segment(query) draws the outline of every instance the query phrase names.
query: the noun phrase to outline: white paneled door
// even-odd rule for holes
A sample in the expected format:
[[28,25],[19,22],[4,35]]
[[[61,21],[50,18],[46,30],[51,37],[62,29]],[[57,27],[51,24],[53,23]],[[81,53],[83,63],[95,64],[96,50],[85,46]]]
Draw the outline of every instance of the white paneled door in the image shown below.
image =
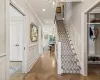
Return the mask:
[[21,12],[11,5],[10,8],[10,61],[23,61],[23,57],[24,47],[24,42],[23,37],[24,39],[24,33],[23,35],[24,31],[23,32],[24,28],[24,16]]
[[11,23],[10,30],[10,61],[23,61],[23,48],[24,50],[23,45],[23,23],[19,23],[13,22],[15,23]]

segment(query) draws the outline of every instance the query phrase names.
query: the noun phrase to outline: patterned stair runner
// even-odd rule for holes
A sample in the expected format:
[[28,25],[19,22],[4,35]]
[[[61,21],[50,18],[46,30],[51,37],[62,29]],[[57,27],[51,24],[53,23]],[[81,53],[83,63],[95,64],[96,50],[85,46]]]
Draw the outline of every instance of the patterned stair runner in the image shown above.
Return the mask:
[[80,69],[79,62],[78,58],[75,57],[78,56],[74,53],[73,52],[73,48],[71,48],[70,40],[69,39],[66,29],[65,29],[63,21],[55,21],[57,22],[57,26],[58,32],[59,40],[61,43],[61,57],[62,65],[63,73],[69,73],[73,74],[76,73],[80,73],[81,67]]

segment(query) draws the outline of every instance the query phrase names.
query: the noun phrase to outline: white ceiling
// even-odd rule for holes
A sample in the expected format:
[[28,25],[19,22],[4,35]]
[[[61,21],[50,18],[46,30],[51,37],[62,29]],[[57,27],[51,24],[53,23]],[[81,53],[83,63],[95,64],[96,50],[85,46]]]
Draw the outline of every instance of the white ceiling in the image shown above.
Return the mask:
[[[50,24],[54,24],[55,12],[55,5],[53,3],[47,2],[49,0],[27,0],[29,4],[30,4],[37,15],[44,25]],[[43,9],[47,10],[43,12]]]

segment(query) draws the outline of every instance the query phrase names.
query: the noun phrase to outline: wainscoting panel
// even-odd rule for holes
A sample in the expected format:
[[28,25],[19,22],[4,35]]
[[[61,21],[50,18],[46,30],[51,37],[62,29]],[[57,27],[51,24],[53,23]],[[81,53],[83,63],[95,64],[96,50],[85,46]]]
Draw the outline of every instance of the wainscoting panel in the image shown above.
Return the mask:
[[28,71],[30,71],[30,70],[38,59],[40,55],[39,53],[38,44],[33,45],[29,46],[29,48],[28,52],[29,50],[28,55]]

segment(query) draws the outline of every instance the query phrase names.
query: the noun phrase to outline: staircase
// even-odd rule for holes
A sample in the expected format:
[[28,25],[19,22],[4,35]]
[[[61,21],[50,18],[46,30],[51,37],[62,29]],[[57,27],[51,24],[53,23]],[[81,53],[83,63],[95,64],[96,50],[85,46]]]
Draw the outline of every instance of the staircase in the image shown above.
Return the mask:
[[75,51],[73,47],[72,49],[73,44],[70,43],[71,41],[67,31],[66,30],[64,26],[64,24],[62,20],[60,21],[61,20],[57,21],[56,20],[58,33],[59,40],[61,43],[61,68],[63,69],[63,73],[69,73],[73,74],[76,73],[80,73],[81,68],[80,67],[79,61],[77,57],[77,54],[73,52]]

